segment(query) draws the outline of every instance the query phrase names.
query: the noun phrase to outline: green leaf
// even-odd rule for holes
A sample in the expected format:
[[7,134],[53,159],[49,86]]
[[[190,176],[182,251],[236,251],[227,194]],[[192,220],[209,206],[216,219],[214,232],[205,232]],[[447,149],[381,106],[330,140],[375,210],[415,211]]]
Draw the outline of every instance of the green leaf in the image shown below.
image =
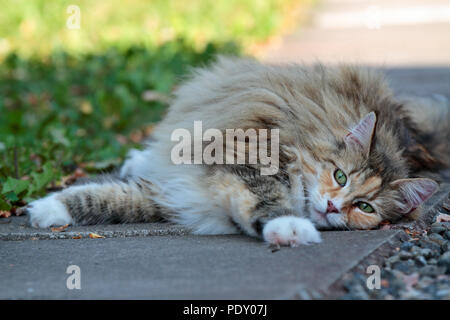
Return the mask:
[[52,167],[50,163],[46,163],[43,167],[43,172],[41,173],[32,173],[31,176],[33,177],[32,192],[29,192],[28,195],[31,195],[33,192],[38,191],[45,187],[51,182],[53,178],[53,174]]
[[2,190],[2,194],[5,194],[11,192],[11,191],[18,195],[29,187],[30,183],[29,181],[21,180],[16,179],[11,177],[8,177],[8,178],[4,185],[3,186]]
[[12,192],[9,192],[5,194],[5,198],[11,202],[15,202],[19,200],[19,197],[15,194],[17,193],[10,191]]
[[11,209],[11,205],[7,202],[1,197],[0,198],[0,210],[9,210]]

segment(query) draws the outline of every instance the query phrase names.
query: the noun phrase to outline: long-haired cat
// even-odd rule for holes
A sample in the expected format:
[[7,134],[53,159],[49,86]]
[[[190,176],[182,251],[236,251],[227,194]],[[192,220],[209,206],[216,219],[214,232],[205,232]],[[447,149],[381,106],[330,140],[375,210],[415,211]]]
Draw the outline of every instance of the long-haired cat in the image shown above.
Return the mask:
[[[164,120],[157,125],[144,151],[133,150],[118,174],[74,186],[31,203],[28,212],[32,226],[47,227],[51,225],[150,222],[163,219],[190,227],[196,234],[227,234],[241,232],[263,239],[269,243],[292,246],[320,241],[319,229],[367,229],[376,227],[384,220],[394,221],[414,211],[437,190],[438,183],[421,175],[424,170],[433,171],[447,166],[448,106],[440,107],[403,103],[395,98],[381,74],[372,70],[344,65],[333,67],[304,67],[297,65],[266,65],[247,59],[220,58],[213,66],[197,70],[175,92],[175,98]],[[176,143],[170,139],[175,129],[184,128],[192,131],[194,121],[202,121],[204,128],[215,128],[223,132],[231,128],[252,129],[279,129],[279,169],[275,175],[261,175],[261,164],[173,164],[170,152]],[[431,113],[439,112],[440,132],[421,129],[430,127],[424,107],[434,108]]]

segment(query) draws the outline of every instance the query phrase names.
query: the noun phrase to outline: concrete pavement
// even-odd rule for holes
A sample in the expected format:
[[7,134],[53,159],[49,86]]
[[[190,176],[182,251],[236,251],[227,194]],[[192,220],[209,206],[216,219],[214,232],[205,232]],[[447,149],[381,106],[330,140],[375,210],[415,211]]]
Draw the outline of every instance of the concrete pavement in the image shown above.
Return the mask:
[[[323,243],[295,248],[286,248],[273,252],[262,242],[243,236],[159,236],[99,239],[0,241],[0,299],[212,299],[285,299],[301,295],[304,289],[324,290],[340,277],[344,271],[348,270],[381,245],[393,240],[399,231],[323,232]],[[67,289],[66,282],[69,276],[66,272],[69,265],[79,265],[81,289]]]

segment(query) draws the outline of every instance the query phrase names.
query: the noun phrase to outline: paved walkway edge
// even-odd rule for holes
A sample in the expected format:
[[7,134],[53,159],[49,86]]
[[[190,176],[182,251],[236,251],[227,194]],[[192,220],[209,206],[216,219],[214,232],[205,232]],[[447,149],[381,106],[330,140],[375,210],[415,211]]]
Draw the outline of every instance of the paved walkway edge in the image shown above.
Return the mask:
[[91,234],[95,234],[107,238],[139,237],[158,236],[177,236],[186,235],[192,233],[189,229],[179,226],[166,223],[153,223],[149,224],[129,225],[124,224],[120,225],[99,225],[79,227],[70,227],[71,230],[60,232],[53,232],[48,229],[34,229],[28,228],[23,231],[17,232],[0,232],[0,240],[16,241],[27,240],[41,240],[64,239],[72,239],[89,238]]

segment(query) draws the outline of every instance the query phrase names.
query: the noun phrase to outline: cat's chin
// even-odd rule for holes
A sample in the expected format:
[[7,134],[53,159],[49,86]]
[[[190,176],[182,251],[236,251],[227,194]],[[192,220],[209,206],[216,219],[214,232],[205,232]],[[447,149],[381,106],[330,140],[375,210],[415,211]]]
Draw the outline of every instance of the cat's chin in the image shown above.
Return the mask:
[[316,227],[317,228],[322,230],[333,229],[333,227],[324,214],[315,209],[312,209],[311,212],[310,217],[312,221]]

